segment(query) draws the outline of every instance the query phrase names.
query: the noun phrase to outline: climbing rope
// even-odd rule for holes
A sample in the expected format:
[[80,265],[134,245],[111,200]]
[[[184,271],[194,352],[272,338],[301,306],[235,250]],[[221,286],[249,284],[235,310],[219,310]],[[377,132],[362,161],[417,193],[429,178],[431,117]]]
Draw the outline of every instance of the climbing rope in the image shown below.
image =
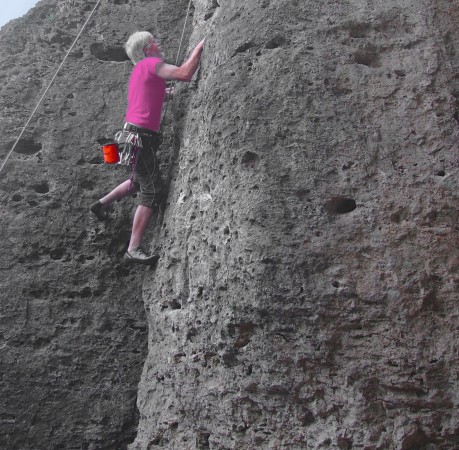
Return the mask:
[[80,37],[102,0],[98,0],[94,8],[87,19],[74,41],[57,70],[35,108],[29,117],[19,136],[15,142],[13,146],[7,155],[0,169],[0,174],[18,143],[28,126],[34,115],[38,109],[57,76],[64,64]]
[[[178,50],[175,62],[175,64],[177,67],[180,56],[183,41],[186,29],[187,22],[190,14],[190,12],[192,0],[189,0],[186,16],[182,32]],[[176,82],[175,80],[171,83],[170,90],[171,93],[169,98],[172,99],[172,94],[175,87]],[[166,104],[166,106],[164,110],[163,119],[165,119],[170,101],[169,99]]]
[[187,12],[185,20],[184,25],[182,32],[181,38],[177,55],[175,65],[179,64],[178,63],[182,45],[188,19],[190,11],[191,5],[192,0],[189,0],[188,6],[187,8]]

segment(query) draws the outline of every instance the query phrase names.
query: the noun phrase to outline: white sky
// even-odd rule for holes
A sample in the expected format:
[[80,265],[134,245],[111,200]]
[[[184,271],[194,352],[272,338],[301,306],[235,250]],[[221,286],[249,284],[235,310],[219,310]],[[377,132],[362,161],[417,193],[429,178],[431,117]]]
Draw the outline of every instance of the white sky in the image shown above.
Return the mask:
[[36,4],[40,0],[0,0],[0,28],[9,21],[13,19],[17,18],[23,15]]

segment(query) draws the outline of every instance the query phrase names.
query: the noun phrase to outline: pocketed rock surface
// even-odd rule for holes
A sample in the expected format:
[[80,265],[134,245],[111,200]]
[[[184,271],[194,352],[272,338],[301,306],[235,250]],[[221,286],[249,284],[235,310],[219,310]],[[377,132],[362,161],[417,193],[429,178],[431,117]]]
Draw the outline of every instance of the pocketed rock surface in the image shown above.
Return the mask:
[[[160,153],[168,195],[148,237],[161,256],[157,269],[131,269],[120,262],[128,238],[131,201],[115,205],[110,223],[99,225],[87,216],[87,205],[123,176],[120,170],[98,165],[96,139],[114,132],[123,115],[129,63],[120,61],[119,45],[136,29],[155,29],[171,57],[176,53],[188,1],[115,1],[104,3],[24,141],[0,177],[3,238],[1,295],[2,373],[1,435],[8,448],[251,449],[454,449],[459,446],[458,387],[458,122],[459,117],[458,38],[459,1],[440,0],[364,1],[192,0],[192,19],[185,34],[188,50],[206,34],[207,38],[201,67],[192,84],[178,86],[165,128],[166,140]],[[79,10],[79,26],[91,8],[85,1],[40,2],[43,13],[31,12],[27,34],[16,21],[1,30],[2,74],[8,81],[1,91],[4,141],[14,141],[15,134],[64,51],[63,30],[75,37],[78,27],[65,25]],[[48,31],[41,25],[51,12],[56,15]],[[134,397],[141,417],[136,425]]]
[[[104,165],[97,139],[112,137],[122,125],[126,105],[127,83],[132,66],[122,48],[128,36],[139,28],[156,30],[154,11],[158,9],[157,2],[103,2],[71,54],[0,176],[0,225],[1,229],[0,278],[0,448],[5,450],[98,449],[124,449],[134,440],[138,420],[137,389],[147,350],[147,325],[142,296],[142,281],[149,269],[125,266],[121,260],[128,243],[134,201],[130,199],[113,205],[108,222],[99,222],[88,213],[89,205],[130,174],[122,168]],[[95,4],[93,0],[46,1],[41,2],[24,17],[8,24],[0,30],[0,87],[1,135],[0,156],[2,162]],[[183,27],[184,1],[170,1],[159,6],[166,27]],[[164,48],[176,53],[179,37],[165,37],[165,29],[158,29],[164,36]]]
[[137,439],[130,449],[164,448],[258,449],[451,449],[459,447],[458,392],[458,243],[457,53],[458,2],[418,1],[295,1],[221,1],[209,19],[210,2],[197,1],[192,39],[209,32],[198,84],[184,118],[182,143],[159,240],[163,255],[155,275],[144,282],[149,325],[149,351],[140,386],[138,401],[141,416]]

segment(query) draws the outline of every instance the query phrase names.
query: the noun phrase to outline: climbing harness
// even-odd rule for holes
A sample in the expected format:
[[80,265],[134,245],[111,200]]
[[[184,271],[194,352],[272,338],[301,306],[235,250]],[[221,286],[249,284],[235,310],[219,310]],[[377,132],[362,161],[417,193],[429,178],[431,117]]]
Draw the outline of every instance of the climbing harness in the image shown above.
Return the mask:
[[38,109],[57,76],[64,64],[80,37],[89,22],[102,0],[98,0],[95,6],[75,39],[57,70],[35,108],[29,117],[19,136],[15,142],[13,146],[7,155],[0,169],[0,174],[18,143],[28,126],[31,120]]

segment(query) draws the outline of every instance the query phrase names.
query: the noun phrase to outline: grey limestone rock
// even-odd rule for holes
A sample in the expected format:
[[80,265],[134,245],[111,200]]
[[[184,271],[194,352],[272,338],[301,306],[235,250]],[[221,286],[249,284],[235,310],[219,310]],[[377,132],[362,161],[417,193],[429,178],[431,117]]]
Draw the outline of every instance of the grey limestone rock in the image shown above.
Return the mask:
[[[184,35],[188,49],[207,35],[200,71],[189,85],[179,85],[164,124],[165,142],[160,153],[168,194],[148,236],[161,258],[156,269],[131,270],[119,262],[129,234],[131,202],[118,203],[103,226],[89,219],[86,206],[123,176],[120,170],[102,166],[95,141],[114,132],[123,119],[126,83],[131,68],[119,48],[135,29],[152,30],[173,62],[189,1],[115,1],[104,2],[0,179],[2,241],[0,322],[2,371],[1,436],[6,448],[253,449],[282,449],[451,450],[459,447],[458,387],[458,123],[459,117],[458,0],[315,1],[305,0],[192,0],[191,19]],[[0,33],[1,114],[4,154],[94,2],[43,0],[29,15],[4,27]]]

